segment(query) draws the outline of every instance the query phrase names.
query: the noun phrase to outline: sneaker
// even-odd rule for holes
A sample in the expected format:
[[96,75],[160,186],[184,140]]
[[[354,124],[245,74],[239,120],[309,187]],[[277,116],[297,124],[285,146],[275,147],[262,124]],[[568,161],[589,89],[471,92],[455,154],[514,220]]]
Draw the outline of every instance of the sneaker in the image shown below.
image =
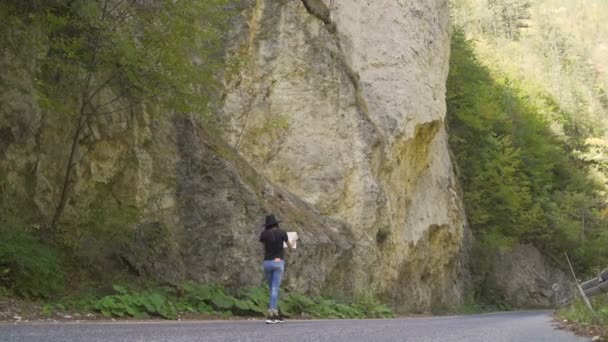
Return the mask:
[[283,314],[280,309],[274,311],[275,315],[274,316],[274,322],[277,323],[281,323],[285,322],[285,316],[283,316]]
[[274,324],[276,323],[275,319],[275,315],[273,311],[272,313],[272,310],[269,310],[268,314],[265,321],[266,324]]

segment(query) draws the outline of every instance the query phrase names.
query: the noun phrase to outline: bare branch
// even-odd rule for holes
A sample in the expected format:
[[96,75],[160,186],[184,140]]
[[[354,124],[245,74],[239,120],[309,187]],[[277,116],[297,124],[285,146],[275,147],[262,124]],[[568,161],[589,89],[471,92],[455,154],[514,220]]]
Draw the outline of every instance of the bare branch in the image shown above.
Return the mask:
[[119,76],[120,72],[120,70],[118,70],[111,76],[92,92],[90,96],[88,97],[87,101],[92,101],[92,99],[112,81],[117,77]]
[[125,110],[132,108],[142,103],[142,101],[138,101],[138,102],[131,104],[127,106],[121,107],[117,109],[103,112],[95,112],[97,111],[90,112],[86,114],[85,115],[89,117],[97,117],[101,116],[108,115]]
[[95,112],[96,111],[101,108],[109,105],[127,96],[129,92],[125,91],[123,92],[122,92],[111,100],[105,103],[97,105],[95,108]]
[[110,0],[105,0],[104,3],[102,11],[101,21],[104,21],[106,13],[108,2]]
[[123,4],[125,0],[121,0],[117,2],[116,5],[113,6],[107,13],[108,16],[110,16],[114,10],[118,8],[121,4]]
[[115,17],[114,18],[114,22],[115,24],[119,24],[123,22],[128,18],[131,17],[132,13],[133,5],[134,5],[136,1],[135,0],[131,0],[124,10]]

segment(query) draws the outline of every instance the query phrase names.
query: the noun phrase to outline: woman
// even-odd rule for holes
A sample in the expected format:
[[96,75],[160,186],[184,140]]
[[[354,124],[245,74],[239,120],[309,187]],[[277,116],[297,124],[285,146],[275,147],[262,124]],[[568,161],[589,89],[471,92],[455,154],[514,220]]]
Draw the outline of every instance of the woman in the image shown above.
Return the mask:
[[267,324],[282,323],[283,319],[278,311],[278,303],[279,289],[285,267],[284,242],[292,249],[293,245],[288,239],[287,233],[283,230],[279,228],[279,222],[272,214],[266,216],[265,229],[261,234],[260,240],[264,245],[264,258],[263,265],[265,277],[270,289],[270,302],[266,322]]

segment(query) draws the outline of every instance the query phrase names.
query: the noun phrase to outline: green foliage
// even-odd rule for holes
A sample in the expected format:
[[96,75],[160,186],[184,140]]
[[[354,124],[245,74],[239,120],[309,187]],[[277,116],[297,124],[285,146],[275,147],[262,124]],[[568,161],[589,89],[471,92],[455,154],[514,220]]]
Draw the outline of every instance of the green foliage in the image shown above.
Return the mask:
[[[109,104],[131,105],[142,100],[160,103],[180,112],[193,112],[203,113],[217,83],[213,75],[222,64],[221,51],[221,39],[231,12],[226,7],[230,0],[186,1],[158,1],[154,3],[142,3],[130,1],[110,0],[96,2],[81,0],[73,1],[61,0],[45,2],[10,1],[2,3],[7,22],[11,24],[6,30],[10,32],[9,51],[18,56],[21,52],[16,41],[29,33],[25,27],[34,27],[40,36],[41,54],[39,71],[34,70],[43,102],[52,105],[43,107],[56,110],[55,115],[78,115],[79,106],[84,103],[87,115],[98,115],[115,109]],[[62,101],[68,98],[74,99],[79,96],[85,97],[73,103]],[[107,90],[114,95],[109,100],[102,97]]]
[[302,315],[307,313],[309,310],[317,304],[311,299],[303,295],[299,294],[290,294],[287,298],[280,300],[279,306],[283,312],[289,315],[293,314],[296,315]]
[[72,310],[84,312],[88,312],[95,311],[95,306],[99,298],[94,295],[90,294],[86,294],[70,293],[67,297],[61,298],[59,301],[46,303],[43,309],[43,314],[45,310],[49,314],[55,311],[60,310],[64,311],[68,308]]
[[[74,215],[61,222],[66,207],[75,206],[80,201],[72,201],[71,189],[75,175],[74,169],[82,155],[91,150],[80,145],[95,144],[96,136],[83,133],[98,123],[105,123],[111,115],[137,115],[146,109],[161,108],[163,113],[193,113],[205,116],[209,111],[209,103],[217,92],[216,75],[223,65],[222,39],[232,12],[228,6],[230,0],[184,1],[163,1],[145,2],[116,0],[90,1],[83,0],[25,1],[10,0],[0,3],[0,17],[3,23],[0,39],[6,59],[12,61],[9,67],[21,70],[31,81],[29,92],[34,93],[48,121],[66,124],[59,134],[70,138],[54,143],[66,145],[57,147],[65,152],[65,170],[58,170],[55,209],[49,223],[53,231],[61,230],[60,241],[66,240],[70,247],[79,245],[82,234],[88,234],[80,228],[93,218],[113,218],[112,212],[99,213],[88,207],[93,215]],[[148,114],[158,114],[153,110],[148,110]]]
[[[77,177],[76,167],[82,159],[95,159],[85,154],[96,151],[99,135],[88,133],[101,126],[102,139],[107,138],[107,123],[117,123],[112,116],[118,115],[135,120],[143,112],[152,115],[163,113],[190,113],[208,117],[210,100],[215,98],[218,86],[216,75],[223,67],[223,39],[232,13],[231,0],[139,1],[106,0],[100,1],[75,0],[31,1],[9,0],[0,2],[0,43],[3,57],[0,64],[10,70],[0,81],[1,85],[29,95],[37,104],[46,123],[43,144],[52,144],[53,154],[50,159],[58,158],[57,165],[47,166],[58,174],[47,173],[45,186],[49,197],[43,197],[40,202],[52,200],[57,203],[45,203],[43,209],[54,208],[56,212],[34,222],[45,229],[45,243],[54,243],[70,257],[67,264],[75,269],[89,270],[91,274],[103,274],[108,268],[108,260],[117,254],[118,249],[128,247],[129,226],[139,218],[132,198],[127,198],[110,183],[92,187],[81,186],[77,197],[71,193]],[[23,248],[18,253],[31,252],[32,257],[50,258],[49,249],[39,245],[25,249],[36,240],[12,233]],[[3,98],[0,105],[10,124],[25,127],[31,124],[24,115],[5,103]],[[14,283],[16,268],[12,267],[10,283]],[[12,230],[23,230],[21,226],[13,225]],[[40,277],[41,283],[54,284],[44,279]],[[29,199],[33,193],[21,196]],[[28,181],[36,177],[24,176]],[[111,182],[121,185],[115,178]],[[17,217],[24,213],[11,213]],[[40,273],[45,267],[38,267]]]
[[7,297],[10,295],[10,290],[3,286],[0,286],[0,299]]
[[266,304],[258,298],[260,292],[250,289],[244,292],[242,297],[238,298],[227,294],[221,287],[209,285],[199,285],[192,283],[185,283],[177,289],[169,288],[160,288],[138,292],[130,291],[125,287],[115,285],[114,289],[118,294],[103,297],[94,303],[94,309],[109,317],[114,316],[119,317],[128,316],[137,317],[158,316],[170,319],[176,318],[178,312],[221,315],[231,313],[245,315],[260,315],[266,312],[266,306],[259,306]]
[[600,321],[603,325],[608,326],[608,302],[607,304],[605,300],[604,301],[602,305],[597,311]]
[[[221,315],[229,314],[251,316],[263,316],[267,313],[269,293],[267,288],[247,288],[234,295],[230,295],[222,287],[211,285],[203,285],[192,283],[186,283],[175,289],[162,288],[137,292],[131,291],[122,286],[114,286],[116,294],[103,297],[93,302],[93,308],[108,317],[114,316],[119,317],[130,316],[135,317],[158,316],[171,319],[175,318],[178,313],[191,313]],[[280,301],[280,309],[286,316],[303,315],[318,318],[363,318],[368,317],[381,318],[394,317],[392,311],[385,305],[380,303],[370,295],[360,297],[355,302],[350,304],[333,300],[321,299],[314,300],[300,294],[286,294]]]
[[479,314],[488,311],[484,305],[480,303],[470,294],[465,297],[463,304],[451,311],[452,313],[468,315],[471,314]]
[[245,298],[250,302],[250,309],[255,312],[262,314],[266,312],[269,302],[268,288],[252,287],[247,289],[241,296]]
[[50,304],[44,304],[41,310],[41,313],[45,316],[51,316],[51,315],[53,311],[53,306]]
[[0,221],[0,285],[13,290],[17,295],[34,298],[41,297],[46,298],[60,291],[63,285],[61,262],[59,255],[56,251],[45,245],[32,235],[25,231],[25,227],[7,227]]
[[383,318],[390,318],[394,317],[392,310],[387,306],[379,301],[371,292],[363,292],[358,295],[353,303],[353,307],[361,311],[364,317]]
[[116,254],[125,248],[130,248],[132,229],[129,228],[137,221],[139,212],[135,207],[118,202],[112,194],[112,190],[105,184],[99,184],[95,190],[95,197],[88,203],[84,204],[73,210],[69,210],[61,221],[61,228],[56,231],[55,239],[60,245],[69,250],[71,255],[77,260],[79,267],[84,268],[92,272],[101,272],[109,266],[104,258],[108,255]]
[[577,295],[573,302],[557,311],[557,316],[563,319],[567,319],[572,322],[576,322],[583,325],[600,324],[608,327],[608,297],[604,295],[597,296],[589,299],[597,314],[596,318],[588,308],[582,298]]
[[[447,99],[450,141],[456,157],[469,221],[478,241],[473,264],[476,274],[483,276],[491,265],[487,257],[497,248],[506,248],[515,243],[530,243],[550,255],[562,255],[564,251],[574,251],[574,260],[580,271],[587,271],[594,266],[608,262],[608,251],[595,241],[606,243],[606,217],[600,213],[604,203],[600,195],[602,188],[588,177],[589,166],[583,163],[572,154],[571,142],[552,133],[543,113],[556,110],[556,103],[548,101],[532,105],[527,100],[526,94],[507,78],[493,75],[475,56],[471,42],[466,40],[459,30],[453,36]],[[483,296],[500,303],[500,295],[487,293]]]
[[385,305],[379,302],[370,294],[364,294],[359,296],[351,303],[342,302],[337,300],[322,299],[314,300],[299,294],[289,294],[281,301],[280,306],[281,310],[288,315],[308,315],[317,318],[389,318],[394,317],[392,310]]
[[[583,138],[591,134],[596,137],[605,136],[608,110],[605,94],[608,84],[608,75],[606,67],[607,55],[600,47],[608,32],[608,26],[602,24],[608,20],[608,3],[601,0],[591,0],[584,2],[573,0],[452,0],[452,18],[455,24],[465,30],[468,37],[476,41],[475,47],[485,64],[491,68],[518,80],[526,90],[526,102],[541,104],[538,110],[554,124],[554,128],[563,130],[571,147],[584,154],[586,147]],[[519,23],[515,36],[506,34],[505,23]]]
[[0,296],[13,293],[27,298],[46,298],[61,291],[63,287],[63,276],[62,261],[59,253],[53,248],[43,243],[37,235],[40,226],[31,223],[33,219],[28,215],[26,207],[19,200],[14,192],[9,191],[10,187],[4,182],[4,178],[0,176]]
[[518,39],[521,33],[521,29],[528,26],[524,20],[529,19],[529,9],[531,6],[530,0],[488,0],[489,17],[484,18],[488,21],[481,21],[486,31],[497,37],[500,36],[509,39]]
[[95,303],[94,308],[100,312],[106,317],[110,317],[114,316],[119,317],[129,316],[137,318],[148,317],[149,315],[158,316],[169,319],[175,319],[177,316],[177,311],[174,303],[169,298],[169,292],[164,289],[157,289],[148,291],[133,293],[129,293],[126,288],[119,286],[114,286],[114,290],[119,293],[117,294],[103,297]]

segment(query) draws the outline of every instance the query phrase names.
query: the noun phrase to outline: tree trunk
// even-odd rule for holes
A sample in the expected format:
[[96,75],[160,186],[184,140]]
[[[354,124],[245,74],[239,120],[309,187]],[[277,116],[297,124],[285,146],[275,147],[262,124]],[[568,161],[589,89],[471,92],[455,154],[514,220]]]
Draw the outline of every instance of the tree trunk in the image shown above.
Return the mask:
[[87,120],[84,111],[86,106],[83,97],[83,102],[74,134],[72,138],[70,153],[68,159],[64,176],[58,206],[57,204],[50,227],[51,231],[55,231],[58,223],[63,213],[68,197],[72,176],[71,178],[72,171],[75,165],[75,159],[77,154],[78,146],[83,127],[84,127]]

